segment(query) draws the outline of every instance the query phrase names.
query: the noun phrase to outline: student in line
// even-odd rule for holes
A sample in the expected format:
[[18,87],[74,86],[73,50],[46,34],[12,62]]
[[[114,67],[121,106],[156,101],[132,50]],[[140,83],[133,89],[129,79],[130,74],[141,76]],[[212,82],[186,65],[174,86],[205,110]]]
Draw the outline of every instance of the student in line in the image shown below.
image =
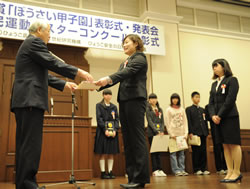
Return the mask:
[[[160,107],[157,99],[157,95],[153,93],[152,92],[149,96],[148,104],[146,110],[146,116],[148,124],[147,131],[148,135],[148,139],[150,146],[152,145],[153,137],[157,135],[164,135],[164,118],[162,109]],[[167,176],[163,171],[161,165],[160,152],[154,152],[156,153],[151,153],[151,157],[152,167],[153,176]]]
[[[166,112],[166,116],[167,130],[171,138],[175,139],[176,141],[176,137],[180,136],[184,136],[187,140],[188,132],[188,125],[186,116],[185,109],[181,107],[181,104],[180,97],[177,93],[173,93],[175,94],[172,94],[170,99],[171,105],[167,108]],[[187,176],[188,174],[185,170],[185,157],[184,150],[180,150],[182,151],[174,152],[170,153],[170,160],[172,171],[176,176]]]
[[[101,179],[114,179],[115,177],[112,172],[114,160],[114,154],[120,153],[119,152],[118,130],[119,128],[119,119],[116,105],[112,104],[111,101],[112,95],[112,91],[106,88],[103,92],[103,97],[102,101],[96,104],[96,114],[97,124],[95,140],[94,151],[95,153],[100,155],[100,159],[99,161],[101,172]],[[105,156],[107,156],[108,162],[108,173],[105,172]]]
[[218,136],[216,140],[223,143],[224,151],[225,158],[228,170],[227,174],[225,178],[220,181],[222,182],[231,183],[235,183],[242,180],[242,175],[240,171],[242,156],[241,144],[240,127],[239,114],[236,103],[237,95],[239,90],[239,86],[238,79],[234,77],[228,62],[224,59],[217,59],[212,63],[213,75],[213,79],[215,80],[212,84],[210,94],[208,110],[212,120],[216,125]]
[[206,139],[208,135],[208,126],[206,118],[205,109],[199,106],[200,98],[200,94],[196,91],[191,94],[193,105],[186,108],[186,113],[188,122],[189,134],[189,138],[192,139],[193,135],[195,135],[199,136],[201,141],[201,145],[199,146],[191,145],[192,151],[192,159],[194,174],[199,175],[208,175],[211,173],[210,172],[206,170],[207,166],[207,156],[206,143]]

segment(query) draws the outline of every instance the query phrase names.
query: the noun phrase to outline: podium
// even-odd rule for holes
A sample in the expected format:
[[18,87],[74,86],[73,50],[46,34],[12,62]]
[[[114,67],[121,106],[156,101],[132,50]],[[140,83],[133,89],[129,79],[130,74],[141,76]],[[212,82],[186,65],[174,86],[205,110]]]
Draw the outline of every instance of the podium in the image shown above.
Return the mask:
[[[38,173],[37,178],[38,183],[56,182],[67,181],[71,172],[71,143],[72,127],[71,125],[72,121],[72,117],[69,115],[45,115],[44,118],[43,139],[41,159]],[[74,123],[75,127],[74,134],[74,164],[75,176],[76,180],[91,180],[93,175],[92,164],[92,155],[93,155],[91,131],[91,118],[83,116],[75,116]]]

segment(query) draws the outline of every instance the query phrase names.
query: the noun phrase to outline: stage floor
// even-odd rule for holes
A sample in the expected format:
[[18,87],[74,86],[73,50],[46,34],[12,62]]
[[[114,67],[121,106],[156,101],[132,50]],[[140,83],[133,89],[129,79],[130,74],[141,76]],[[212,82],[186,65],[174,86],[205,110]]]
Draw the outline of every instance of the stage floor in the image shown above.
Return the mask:
[[[151,177],[151,183],[146,185],[144,189],[250,189],[250,173],[243,173],[243,179],[241,184],[237,183],[231,183],[223,184],[218,181],[224,177],[219,175],[213,174],[205,176],[197,176],[193,175],[177,177],[170,175],[166,177]],[[116,179],[104,180],[97,178],[90,181],[96,183],[95,186],[84,184],[80,184],[81,188],[88,189],[119,189],[121,183],[126,183],[127,179],[124,177],[117,177]],[[46,189],[67,189],[74,188],[74,185],[70,184],[66,184],[66,185],[46,187]],[[15,185],[11,183],[5,183],[1,182],[0,185],[0,189],[14,189]],[[44,184],[38,184],[41,186]]]

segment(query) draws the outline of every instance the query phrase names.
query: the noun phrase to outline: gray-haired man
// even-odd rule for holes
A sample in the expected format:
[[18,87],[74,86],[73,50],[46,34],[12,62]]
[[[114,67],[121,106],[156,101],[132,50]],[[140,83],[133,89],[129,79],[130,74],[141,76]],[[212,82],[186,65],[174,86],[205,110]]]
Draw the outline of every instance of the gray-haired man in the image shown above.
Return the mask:
[[89,73],[75,67],[67,64],[56,58],[48,51],[47,44],[50,38],[50,25],[42,21],[37,21],[30,25],[29,31],[30,35],[24,40],[19,49],[16,57],[15,74],[15,78],[12,91],[11,107],[11,111],[15,113],[16,121],[16,189],[35,189],[39,187],[36,181],[36,176],[38,169],[40,160],[42,140],[42,135],[44,111],[48,110],[48,85],[61,91],[67,88],[74,91],[76,84],[72,82],[66,82],[48,74],[48,70],[50,70],[65,77],[73,79],[77,76],[79,76],[91,82],[94,80]]

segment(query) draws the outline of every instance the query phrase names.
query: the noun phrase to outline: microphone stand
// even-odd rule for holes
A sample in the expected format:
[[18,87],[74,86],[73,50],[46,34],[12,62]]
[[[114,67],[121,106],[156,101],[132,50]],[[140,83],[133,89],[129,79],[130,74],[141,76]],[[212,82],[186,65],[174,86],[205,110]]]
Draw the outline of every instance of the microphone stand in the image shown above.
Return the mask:
[[67,184],[74,184],[74,186],[78,189],[82,188],[76,184],[87,184],[95,186],[97,184],[92,182],[87,182],[77,181],[75,180],[74,171],[74,123],[75,109],[79,110],[78,109],[78,107],[76,103],[75,94],[74,92],[70,93],[72,94],[72,166],[70,178],[68,182],[64,182],[60,183],[50,184],[40,187],[41,189],[45,189],[47,187],[60,185]]

